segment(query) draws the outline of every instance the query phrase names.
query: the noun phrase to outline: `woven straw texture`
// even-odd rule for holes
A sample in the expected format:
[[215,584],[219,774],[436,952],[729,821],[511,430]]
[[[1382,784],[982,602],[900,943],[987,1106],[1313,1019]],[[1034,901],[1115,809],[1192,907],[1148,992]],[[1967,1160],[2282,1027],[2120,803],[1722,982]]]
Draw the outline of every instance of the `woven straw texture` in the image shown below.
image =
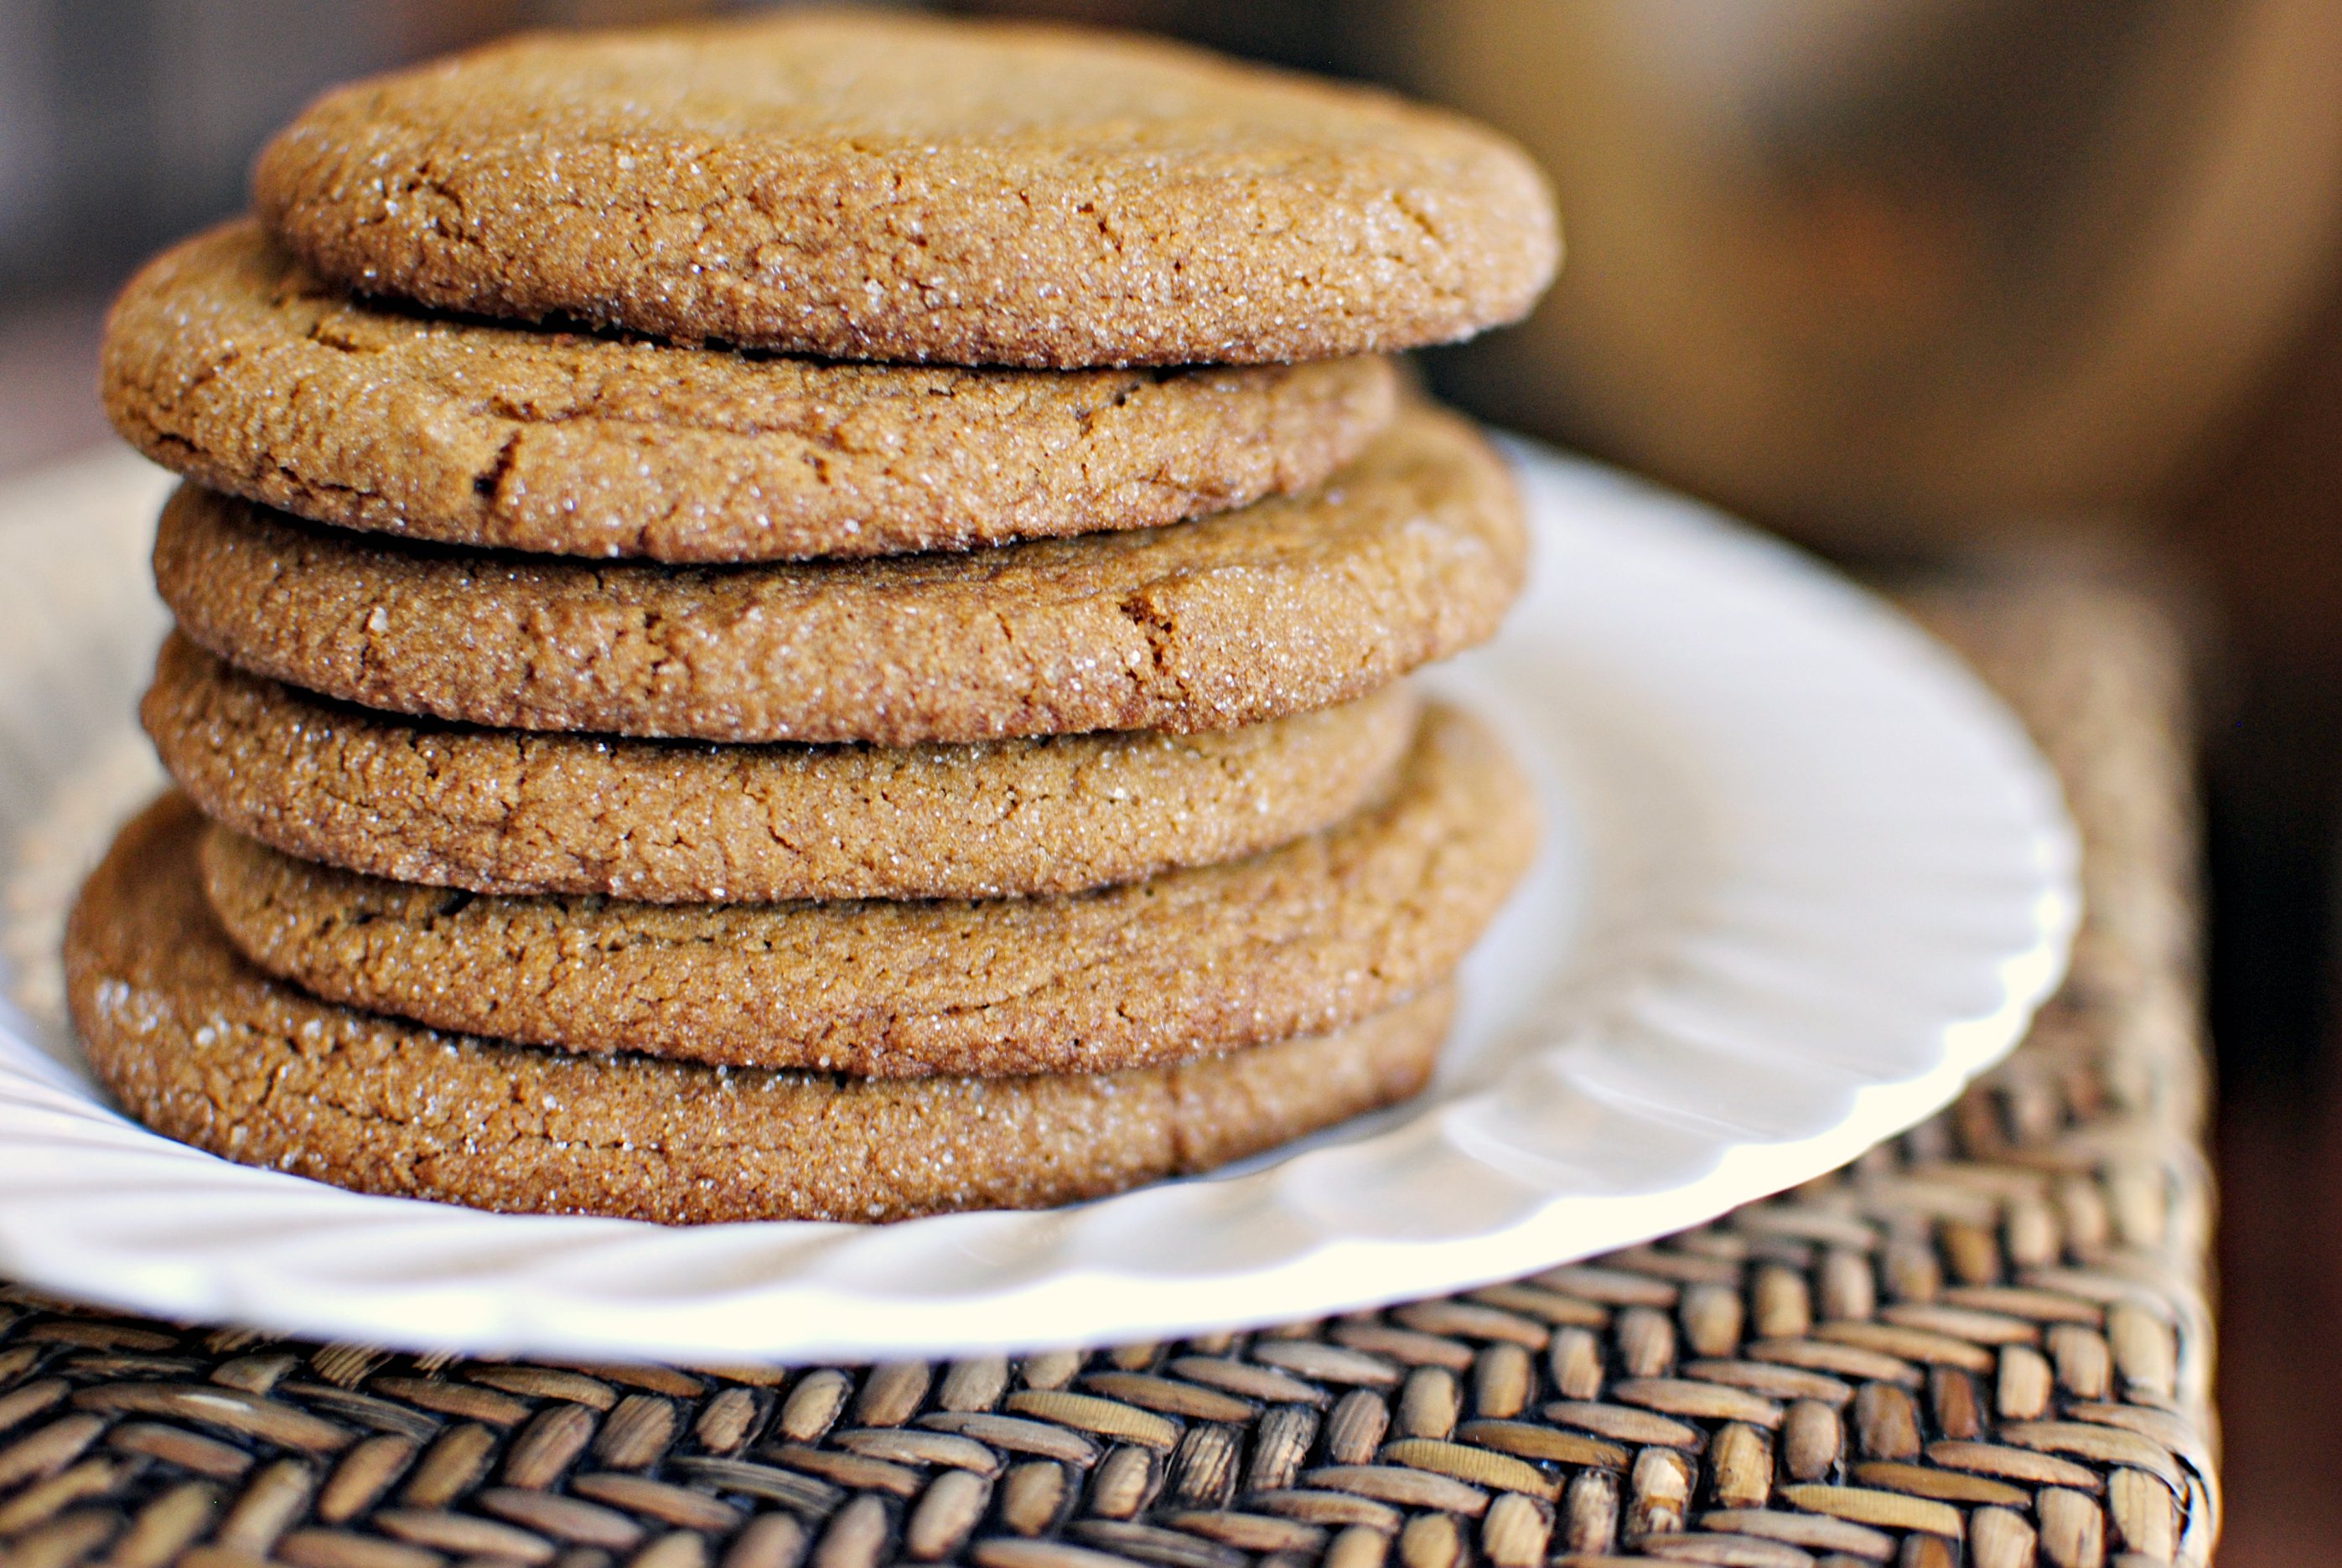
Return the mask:
[[23,1291],[0,1291],[0,1558],[16,1568],[77,1563],[400,1568],[472,1563],[591,1568],[864,1568],[884,1562],[971,1562],[991,1568],[1456,1567],[1627,1558],[1731,1565],[2203,1563],[2217,1529],[2203,1281],[2210,1194],[2197,1144],[2206,1084],[2197,1027],[2192,820],[2176,642],[2147,610],[2106,589],[2034,577],[1918,595],[1914,604],[2011,697],[2058,764],[2086,836],[2088,915],[2072,978],[2017,1054],[1943,1115],[1835,1175],[1658,1243],[1464,1295],[1243,1335],[1021,1359],[789,1370],[588,1366],[422,1358],[88,1313]]

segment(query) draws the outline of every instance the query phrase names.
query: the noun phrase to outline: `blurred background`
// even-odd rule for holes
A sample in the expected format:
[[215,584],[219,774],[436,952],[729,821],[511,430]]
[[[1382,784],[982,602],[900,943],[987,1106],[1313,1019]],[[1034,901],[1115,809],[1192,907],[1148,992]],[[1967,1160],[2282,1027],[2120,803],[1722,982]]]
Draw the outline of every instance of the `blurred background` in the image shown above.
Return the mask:
[[[2201,662],[2212,923],[2211,1009],[2220,1054],[2224,1394],[2231,1564],[2324,1561],[2342,1540],[2342,1495],[2324,1460],[2342,1438],[2342,1075],[2337,1073],[2335,874],[2342,858],[2342,5],[2317,0],[1076,0],[962,4],[944,9],[1046,15],[1156,29],[1262,58],[1391,83],[1491,119],[1531,147],[1559,188],[1571,251],[1561,284],[1528,326],[1429,360],[1441,390],[1486,416],[1632,464],[1876,574],[2017,548],[2135,582],[2187,629]],[[0,0],[0,478],[107,438],[92,394],[96,335],[108,295],[156,245],[241,205],[245,165],[259,140],[325,83],[529,25],[603,25],[730,8],[674,0]]]

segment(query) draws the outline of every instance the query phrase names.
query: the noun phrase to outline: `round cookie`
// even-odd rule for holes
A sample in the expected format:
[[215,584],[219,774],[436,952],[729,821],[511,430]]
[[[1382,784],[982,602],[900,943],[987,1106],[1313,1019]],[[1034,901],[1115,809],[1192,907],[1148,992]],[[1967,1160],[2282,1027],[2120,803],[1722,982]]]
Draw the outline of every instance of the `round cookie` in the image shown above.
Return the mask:
[[316,528],[189,484],[165,505],[154,556],[157,585],[185,632],[234,664],[366,706],[500,726],[730,741],[870,741],[889,746],[1112,729],[1220,730],[1354,699],[1491,634],[1524,577],[1527,536],[1509,473],[1486,440],[1457,418],[1420,407],[1404,412],[1355,462],[1313,490],[1167,528],[1032,542],[975,553],[799,564],[693,568],[485,554]]
[[1550,279],[1560,255],[1557,225],[1543,178],[1522,150],[1483,126],[1378,93],[1242,65],[1172,45],[1056,28],[828,14],[645,32],[526,36],[327,93],[263,148],[253,176],[258,211],[290,247],[336,285],[486,315],[577,318],[654,334],[846,358],[1046,366],[1302,361],[1446,342],[1523,315]]
[[352,301],[317,282],[245,221],[216,229],[168,251],[135,277],[108,317],[101,393],[115,428],[148,456],[206,484],[320,521],[432,540],[574,555],[707,562],[885,554],[1165,524],[1310,485],[1351,458],[1396,410],[1396,373],[1371,356],[1291,366],[1065,373],[881,366],[760,357],[422,315]]
[[133,821],[85,886],[67,928],[66,965],[70,1003],[95,1071],[127,1112],[160,1133],[228,1158],[357,1189],[510,1211],[596,1213],[674,1223],[776,1219],[888,1220],[958,1208],[1043,1206],[1102,1194],[1167,1174],[1206,1169],[1416,1093],[1427,1078],[1450,1008],[1446,986],[1340,1033],[1178,1065],[1123,1074],[881,1083],[798,1073],[710,1068],[632,1057],[586,1057],[454,1035],[317,1001],[249,967],[219,932],[203,901],[195,857],[202,819],[175,795]]
[[1414,734],[1420,700],[1404,682],[1353,703],[1230,731],[1182,735],[1140,731],[912,747],[728,745],[485,729],[391,715],[324,699],[235,669],[175,634],[166,640],[139,714],[166,768],[207,814],[292,855],[399,881],[494,894],[592,894],[653,903],[953,897],[1072,893],[1246,855],[1334,824],[1386,787]]
[[654,905],[594,899],[492,899],[361,876],[295,860],[215,825],[202,852],[208,900],[231,941],[260,967],[329,1000],[512,1042],[744,1066],[813,1068],[875,1077],[1110,1071],[1180,1060],[1346,1026],[1446,978],[1493,915],[1526,862],[1536,837],[1527,784],[1484,727],[1446,708],[1434,708],[1390,797],[1333,829],[1251,858],[1084,895],[975,901]]

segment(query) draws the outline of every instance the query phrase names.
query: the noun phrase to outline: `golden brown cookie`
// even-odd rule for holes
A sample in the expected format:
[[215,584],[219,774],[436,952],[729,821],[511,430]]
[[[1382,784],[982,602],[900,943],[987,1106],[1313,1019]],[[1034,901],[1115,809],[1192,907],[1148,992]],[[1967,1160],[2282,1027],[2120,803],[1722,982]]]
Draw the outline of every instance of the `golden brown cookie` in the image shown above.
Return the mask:
[[1247,855],[1335,823],[1386,786],[1413,737],[1420,703],[1404,682],[1356,702],[1231,731],[1185,735],[1143,731],[911,747],[726,745],[486,729],[393,715],[325,699],[236,670],[175,634],[166,640],[140,715],[165,765],[206,814],[292,855],[401,881],[495,894],[591,894],[656,903],[1062,894]]
[[1450,708],[1434,708],[1390,797],[1324,833],[1239,862],[1170,873],[1143,883],[1077,896],[951,901],[656,905],[596,899],[489,898],[357,875],[295,860],[215,825],[201,857],[210,904],[232,942],[257,965],[326,999],[511,1042],[747,1066],[803,1067],[881,1077],[1108,1071],[1175,1061],[1342,1027],[1445,979],[1493,915],[1530,857],[1536,834],[1527,784],[1485,728]]
[[1396,373],[1371,356],[1293,366],[1066,373],[896,367],[759,357],[438,317],[355,303],[326,288],[243,221],[194,238],[154,261],[129,285],[109,318],[102,362],[103,399],[117,430],[147,455],[206,484],[320,521],[440,541],[582,556],[712,562],[884,554],[1169,524],[1307,486],[1351,458],[1396,410]]
[[727,568],[593,563],[451,550],[311,526],[195,486],[183,486],[165,508],[155,554],[157,584],[185,633],[239,667],[366,706],[501,726],[736,741],[871,741],[889,746],[1112,729],[1222,730],[1354,699],[1491,634],[1524,577],[1527,534],[1506,465],[1478,433],[1451,414],[1408,409],[1355,462],[1313,490],[1169,528],[1039,541],[960,554]]
[[203,900],[195,854],[203,822],[183,797],[170,796],[132,822],[85,886],[69,924],[65,959],[72,1007],[95,1072],[128,1112],[162,1134],[232,1159],[359,1189],[510,1211],[598,1213],[676,1223],[784,1218],[887,1220],[948,1209],[1047,1206],[1224,1163],[1415,1093],[1427,1078],[1450,1006],[1444,986],[1341,1033],[1172,1066],[1121,1074],[879,1083],[800,1073],[710,1068],[632,1057],[585,1057],[450,1034],[317,1001],[249,967],[218,931]]
[[495,316],[580,318],[686,341],[708,339],[845,358],[1049,366],[1301,361],[1445,342],[1525,315],[1558,263],[1558,229],[1543,177],[1518,147],[1470,121],[1374,92],[1253,68],[1163,43],[1062,29],[826,14],[646,32],[525,36],[326,94],[263,149],[253,185],[259,211],[289,246],[337,285]]

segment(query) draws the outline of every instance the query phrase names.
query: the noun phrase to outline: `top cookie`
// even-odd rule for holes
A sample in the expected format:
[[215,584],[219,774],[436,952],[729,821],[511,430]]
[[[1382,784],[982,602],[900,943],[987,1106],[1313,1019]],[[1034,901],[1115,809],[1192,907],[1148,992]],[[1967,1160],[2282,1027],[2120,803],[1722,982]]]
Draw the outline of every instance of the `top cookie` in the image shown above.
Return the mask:
[[1450,341],[1523,315],[1549,280],[1560,253],[1556,222],[1543,178],[1518,147],[1471,122],[1375,93],[1241,65],[1173,45],[1057,28],[856,15],[815,15],[634,33],[527,36],[328,93],[267,145],[255,167],[255,198],[273,230],[330,281],[494,316],[578,318],[669,337],[855,358],[1054,367],[1309,360]]
[[1173,523],[1312,484],[1356,454],[1396,409],[1397,377],[1387,361],[1366,356],[1298,365],[1077,372],[882,366],[748,355],[445,317],[355,302],[322,284],[245,221],[188,240],[149,264],[124,292],[108,320],[100,381],[115,427],[148,456],[214,487],[321,521],[452,543],[569,554],[699,563],[888,554]]

